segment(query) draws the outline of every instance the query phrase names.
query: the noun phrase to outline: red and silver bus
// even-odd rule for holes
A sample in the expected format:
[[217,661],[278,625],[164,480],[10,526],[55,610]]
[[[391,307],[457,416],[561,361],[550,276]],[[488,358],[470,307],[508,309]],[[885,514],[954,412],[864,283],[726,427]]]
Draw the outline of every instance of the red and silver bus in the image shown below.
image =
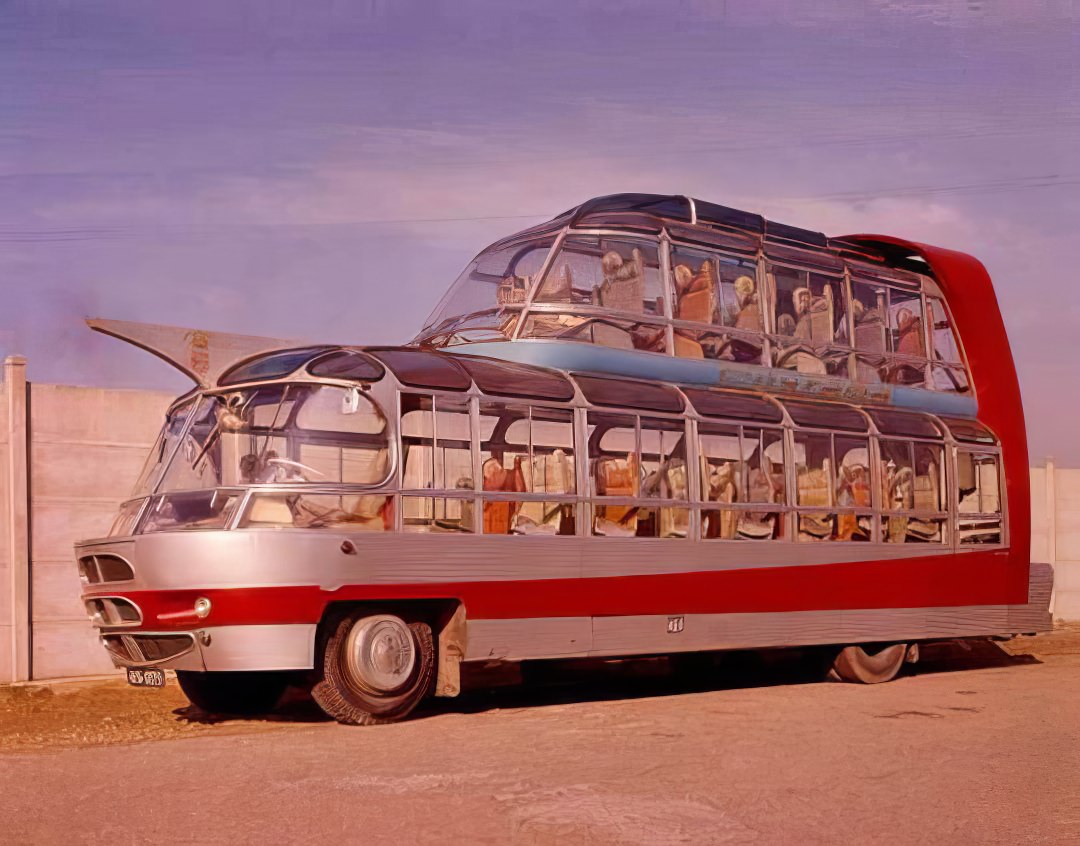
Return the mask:
[[864,235],[833,238],[685,196],[618,195],[596,199],[485,249],[471,262],[412,343],[398,347],[315,346],[275,350],[240,361],[174,403],[130,500],[123,505],[108,537],[77,544],[85,604],[105,648],[135,683],[161,683],[172,668],[189,700],[208,711],[255,712],[271,708],[288,684],[306,685],[325,712],[345,724],[400,720],[427,696],[456,696],[462,663],[640,656],[798,646],[831,647],[833,676],[859,682],[889,681],[926,641],[1046,631],[1052,571],[1030,563],[1028,461],[1018,381],[991,282],[980,262],[963,254],[891,237]]

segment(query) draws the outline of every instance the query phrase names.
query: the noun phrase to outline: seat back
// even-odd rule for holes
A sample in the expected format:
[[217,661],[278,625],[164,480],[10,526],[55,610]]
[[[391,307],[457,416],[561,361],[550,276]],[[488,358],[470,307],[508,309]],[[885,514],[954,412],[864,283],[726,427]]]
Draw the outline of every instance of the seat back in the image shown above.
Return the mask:
[[623,260],[617,252],[611,251],[603,256],[604,278],[596,292],[598,304],[613,310],[640,313],[644,311],[644,259],[640,250],[636,248],[632,251],[631,259]]

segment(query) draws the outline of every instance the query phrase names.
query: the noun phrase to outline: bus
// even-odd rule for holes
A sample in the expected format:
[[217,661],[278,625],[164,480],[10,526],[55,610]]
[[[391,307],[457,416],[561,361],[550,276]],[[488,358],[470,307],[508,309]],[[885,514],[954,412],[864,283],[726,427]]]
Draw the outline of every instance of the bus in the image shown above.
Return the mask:
[[967,255],[882,235],[833,238],[692,198],[633,194],[598,198],[486,248],[469,264],[412,342],[398,347],[319,345],[272,350],[237,361],[174,402],[139,479],[107,536],[76,545],[85,605],[105,649],[133,684],[161,685],[169,668],[192,703],[209,712],[258,713],[272,708],[288,685],[304,686],[326,714],[347,725],[401,720],[427,697],[459,694],[462,664],[604,657],[620,658],[790,647],[826,648],[832,678],[873,684],[894,678],[926,642],[1047,631],[1052,570],[1030,561],[1029,475],[1024,422],[1016,373],[991,282],[983,266]]

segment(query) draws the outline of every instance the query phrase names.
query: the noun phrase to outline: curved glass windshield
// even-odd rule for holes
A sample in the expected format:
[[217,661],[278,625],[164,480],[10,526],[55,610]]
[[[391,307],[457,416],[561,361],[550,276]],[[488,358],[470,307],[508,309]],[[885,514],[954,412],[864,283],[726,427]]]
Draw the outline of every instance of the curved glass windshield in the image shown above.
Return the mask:
[[170,457],[186,426],[189,417],[196,405],[196,400],[193,398],[175,409],[167,418],[166,422],[145,462],[133,490],[132,497],[135,498],[153,491],[160,480]]
[[386,420],[376,405],[359,389],[314,384],[279,384],[241,390],[202,398],[191,424],[161,482],[160,491],[196,490],[223,487],[272,484],[332,484],[375,485],[384,482],[389,471],[389,445]]
[[494,247],[481,253],[465,269],[429,318],[419,337],[423,340],[434,340],[440,345],[510,337],[520,311],[554,241],[554,235]]

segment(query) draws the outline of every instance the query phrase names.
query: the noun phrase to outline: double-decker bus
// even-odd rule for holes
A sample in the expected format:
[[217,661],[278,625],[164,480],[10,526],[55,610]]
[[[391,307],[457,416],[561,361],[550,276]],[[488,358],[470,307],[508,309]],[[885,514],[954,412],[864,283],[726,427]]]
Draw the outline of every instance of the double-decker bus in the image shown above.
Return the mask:
[[654,655],[812,645],[832,648],[832,675],[844,680],[876,683],[893,678],[927,641],[1045,631],[1052,572],[1029,561],[1028,460],[1018,382],[990,279],[978,261],[959,253],[883,236],[827,237],[684,196],[618,195],[599,198],[487,248],[468,265],[413,343],[399,347],[309,346],[249,356],[175,402],[132,495],[106,537],[77,545],[84,601],[106,649],[134,683],[159,684],[170,667],[190,701],[211,712],[255,712],[271,708],[288,684],[305,685],[326,713],[346,724],[400,720],[427,696],[456,696],[462,663]]

